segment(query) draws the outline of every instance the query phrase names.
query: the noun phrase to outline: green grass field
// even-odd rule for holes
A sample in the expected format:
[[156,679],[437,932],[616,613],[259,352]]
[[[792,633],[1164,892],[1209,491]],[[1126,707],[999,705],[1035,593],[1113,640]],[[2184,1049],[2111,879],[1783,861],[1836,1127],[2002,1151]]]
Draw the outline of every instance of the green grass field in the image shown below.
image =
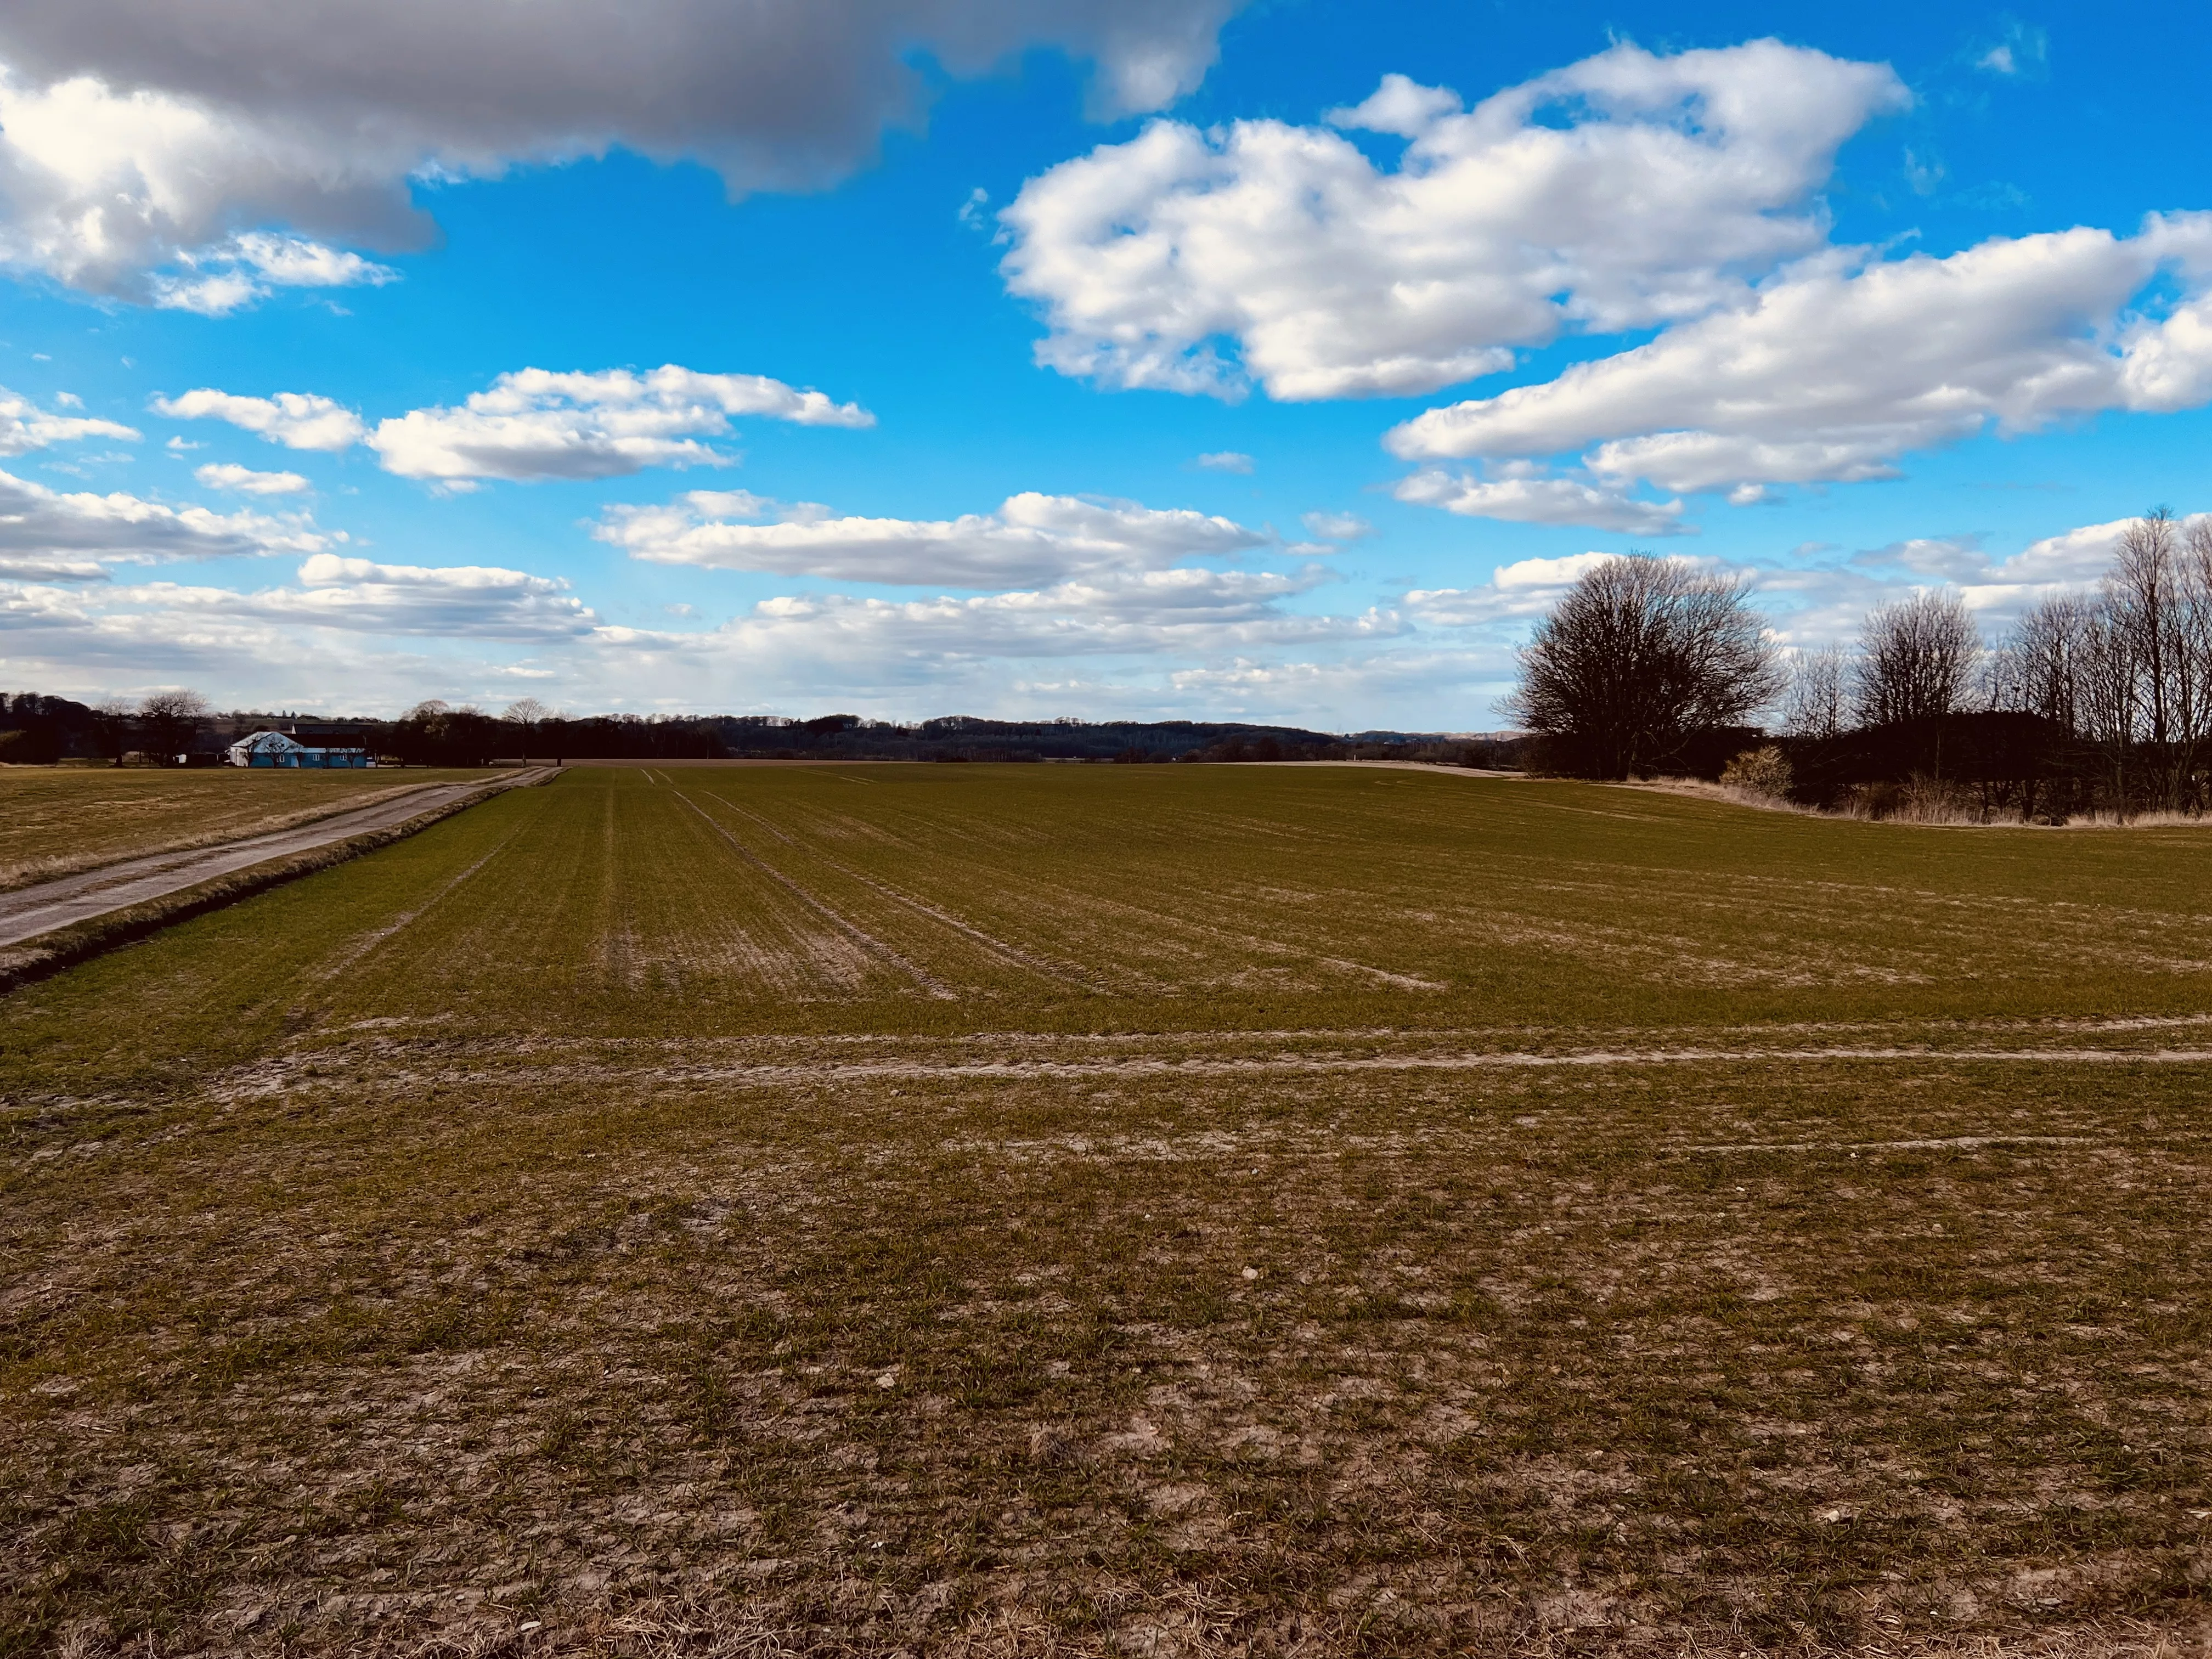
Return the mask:
[[2198,1652],[2212,1526],[2211,837],[2199,831],[1934,830],[1821,820],[1632,790],[1361,768],[859,766],[578,771],[0,1000],[0,1652],[693,1653]]
[[394,790],[479,775],[471,772],[434,770],[257,771],[224,767],[202,770],[0,767],[0,891],[134,856],[195,848],[279,829],[368,802]]

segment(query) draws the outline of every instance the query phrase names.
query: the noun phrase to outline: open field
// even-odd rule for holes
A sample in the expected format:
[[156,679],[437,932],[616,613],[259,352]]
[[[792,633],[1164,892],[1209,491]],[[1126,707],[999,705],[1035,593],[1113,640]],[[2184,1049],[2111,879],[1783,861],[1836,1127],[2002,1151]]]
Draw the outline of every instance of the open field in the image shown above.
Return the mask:
[[1841,823],[1641,791],[1339,768],[828,767],[579,770],[0,1000],[0,1652],[738,1653],[1942,1652],[2202,1652],[2212,1522],[2211,837],[2179,828],[2076,836]]
[[404,789],[482,776],[476,772],[444,770],[258,771],[230,768],[185,770],[145,769],[0,767],[0,891],[131,857],[180,850],[284,829]]

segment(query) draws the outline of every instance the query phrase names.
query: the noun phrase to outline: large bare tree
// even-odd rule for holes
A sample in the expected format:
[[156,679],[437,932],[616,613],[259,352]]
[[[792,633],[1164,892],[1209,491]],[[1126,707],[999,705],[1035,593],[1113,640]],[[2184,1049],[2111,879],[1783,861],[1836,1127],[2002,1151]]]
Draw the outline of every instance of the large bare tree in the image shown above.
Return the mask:
[[138,711],[138,721],[155,752],[167,760],[186,751],[212,711],[206,698],[196,691],[184,688],[152,693],[142,700]]
[[1863,726],[1872,726],[1945,715],[1963,707],[1982,653],[1978,632],[1961,599],[1954,592],[1923,592],[1875,611],[1866,620],[1854,677],[1857,718]]
[[135,707],[125,699],[110,696],[94,707],[92,713],[92,736],[98,753],[115,767],[122,766],[124,755],[129,751],[137,716]]
[[2009,669],[2001,705],[2044,716],[2072,734],[2081,732],[2083,722],[2081,702],[2085,653],[2088,649],[2087,635],[2094,606],[2076,594],[2053,594],[2039,601],[2022,615],[2008,635],[2003,648]]
[[1667,765],[1693,731],[1737,723],[1776,696],[1782,684],[1776,655],[1762,619],[1746,604],[1746,584],[1680,562],[1632,554],[1608,560],[1586,573],[1540,623],[1520,656],[1521,678],[1507,708],[1510,718],[1549,739],[1575,769],[1604,778],[1649,773]]

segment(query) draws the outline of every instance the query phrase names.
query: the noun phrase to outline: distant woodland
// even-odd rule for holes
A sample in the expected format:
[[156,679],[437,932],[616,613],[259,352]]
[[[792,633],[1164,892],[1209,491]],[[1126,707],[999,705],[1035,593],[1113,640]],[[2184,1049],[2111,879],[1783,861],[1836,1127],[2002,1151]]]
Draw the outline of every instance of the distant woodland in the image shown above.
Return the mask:
[[957,715],[906,725],[837,714],[807,720],[769,716],[620,715],[563,716],[527,699],[498,714],[427,701],[396,720],[334,720],[325,716],[251,711],[217,713],[191,692],[163,692],[137,703],[92,705],[33,693],[0,694],[0,763],[215,764],[228,743],[260,728],[294,732],[307,744],[364,748],[388,764],[471,767],[519,759],[775,759],[1120,763],[1395,758],[1494,768],[1513,764],[1513,739],[1374,731],[1342,736],[1286,726],[1212,722],[1002,721]]

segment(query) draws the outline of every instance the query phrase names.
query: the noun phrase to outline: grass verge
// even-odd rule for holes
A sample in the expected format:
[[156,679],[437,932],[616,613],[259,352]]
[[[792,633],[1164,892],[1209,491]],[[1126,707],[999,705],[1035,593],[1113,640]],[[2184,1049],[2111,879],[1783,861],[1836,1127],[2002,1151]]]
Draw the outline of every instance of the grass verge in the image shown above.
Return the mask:
[[[244,869],[159,898],[88,919],[0,950],[0,995],[182,921],[386,847],[465,811],[514,784],[493,782],[481,791],[424,811],[401,823]],[[365,803],[350,801],[259,830],[255,834],[315,821]]]

